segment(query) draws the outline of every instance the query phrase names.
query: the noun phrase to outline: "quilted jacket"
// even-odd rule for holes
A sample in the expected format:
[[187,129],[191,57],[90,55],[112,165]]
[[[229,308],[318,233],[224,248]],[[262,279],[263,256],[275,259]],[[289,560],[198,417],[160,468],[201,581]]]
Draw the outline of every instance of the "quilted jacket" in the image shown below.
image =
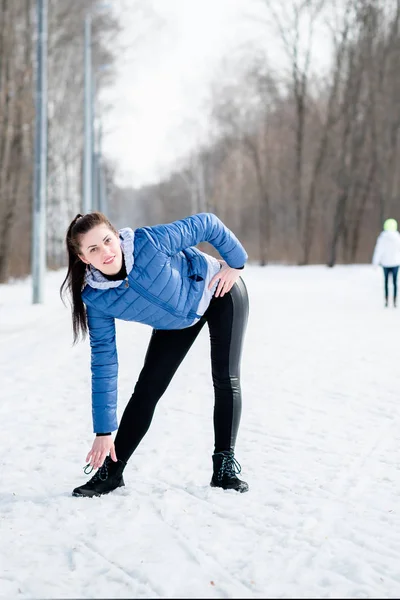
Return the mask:
[[213,213],[201,213],[172,223],[136,229],[122,228],[119,233],[128,277],[122,281],[111,281],[106,279],[101,272],[92,267],[87,271],[86,284],[82,292],[82,297],[86,307],[91,350],[92,390],[92,412],[94,433],[102,433],[117,430],[117,408],[118,362],[115,332],[115,319],[144,323],[156,329],[179,329],[191,326],[198,321],[207,308],[215,288],[209,292],[208,283],[221,267],[217,260],[194,247],[201,242],[210,242],[230,267],[239,268],[245,264],[247,255],[239,240]]

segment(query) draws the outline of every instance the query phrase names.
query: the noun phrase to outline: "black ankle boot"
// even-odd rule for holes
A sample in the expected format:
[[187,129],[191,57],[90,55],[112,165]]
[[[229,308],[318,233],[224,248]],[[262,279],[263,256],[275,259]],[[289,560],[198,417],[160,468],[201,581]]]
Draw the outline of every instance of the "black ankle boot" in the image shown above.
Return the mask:
[[85,484],[74,489],[72,493],[73,496],[87,497],[100,496],[109,493],[117,488],[125,485],[122,474],[125,467],[126,463],[120,460],[116,462],[113,461],[110,456],[107,456],[102,466],[97,471],[93,477]]
[[239,479],[237,476],[241,471],[240,465],[234,457],[233,451],[224,451],[213,454],[212,458],[213,462],[213,474],[210,485],[213,487],[219,487],[226,490],[228,489],[232,489],[242,493],[248,491],[249,487],[247,483]]

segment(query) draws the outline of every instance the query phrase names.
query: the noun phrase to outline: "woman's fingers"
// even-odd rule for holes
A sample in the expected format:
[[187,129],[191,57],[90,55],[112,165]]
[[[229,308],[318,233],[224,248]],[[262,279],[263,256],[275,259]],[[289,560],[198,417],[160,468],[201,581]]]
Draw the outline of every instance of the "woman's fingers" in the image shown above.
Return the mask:
[[225,265],[221,269],[211,280],[208,287],[211,290],[214,285],[218,282],[224,281],[224,280],[228,273],[228,269],[231,269]]
[[222,295],[224,295],[229,292],[232,287],[233,284],[234,283],[229,281],[225,283]]
[[212,278],[208,287],[211,290],[217,281],[218,283],[215,294],[216,297],[221,296],[230,291],[234,283],[238,280],[240,273],[236,270],[229,267],[223,267],[219,273],[218,273]]
[[218,297],[219,296],[223,296],[230,291],[234,282],[229,279],[221,279],[218,286],[217,291],[215,295]]
[[224,286],[222,295],[223,295],[229,292],[232,286],[232,283],[230,282],[225,282],[225,284]]
[[224,285],[224,281],[222,280],[220,280],[216,290],[215,295],[216,297],[220,297],[222,294],[223,289]]
[[106,451],[105,453],[104,451],[101,455],[100,453],[99,459],[97,464],[97,468],[100,468],[102,466],[107,455]]
[[110,451],[110,454],[113,461],[117,462],[117,458],[115,450],[115,448],[114,444],[113,444]]
[[224,286],[225,284],[225,282],[222,278],[219,282],[215,295],[217,297],[221,295]]
[[219,278],[219,274],[216,274],[211,280],[209,284],[208,289],[211,290],[212,288],[218,280]]
[[100,468],[103,464],[105,459],[108,455],[110,453],[112,460],[116,462],[117,460],[114,443],[111,439],[106,439],[97,437],[94,442],[93,445],[86,458],[86,462],[94,468]]
[[98,468],[102,463],[99,465],[101,454],[98,452],[94,452],[92,449],[88,454],[86,458],[86,462],[87,462],[94,468]]

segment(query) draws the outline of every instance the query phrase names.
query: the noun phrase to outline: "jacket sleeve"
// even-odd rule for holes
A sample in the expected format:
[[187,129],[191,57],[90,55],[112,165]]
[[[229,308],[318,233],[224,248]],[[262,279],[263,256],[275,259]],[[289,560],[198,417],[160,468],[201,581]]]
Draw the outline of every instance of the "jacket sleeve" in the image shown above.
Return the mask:
[[378,265],[380,264],[381,256],[381,248],[382,244],[381,239],[382,238],[378,237],[375,246],[372,259],[372,264],[374,265]]
[[217,250],[230,267],[235,268],[241,268],[247,260],[248,256],[242,245],[232,231],[228,229],[218,217],[211,213],[199,213],[183,219],[167,224],[143,228],[151,238],[153,242],[161,251],[170,256],[203,242],[208,242]]
[[92,407],[93,429],[94,433],[112,432],[118,428],[117,419],[118,360],[116,345],[115,322],[114,317],[109,317],[92,307],[87,306],[87,314],[91,352],[92,392]]

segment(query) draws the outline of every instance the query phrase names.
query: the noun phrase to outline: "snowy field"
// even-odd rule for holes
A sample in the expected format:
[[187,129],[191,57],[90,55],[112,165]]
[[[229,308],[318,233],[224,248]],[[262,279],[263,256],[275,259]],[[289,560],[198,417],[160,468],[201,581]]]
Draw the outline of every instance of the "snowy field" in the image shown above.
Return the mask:
[[[0,598],[69,599],[116,598],[400,598],[400,309],[383,308],[382,271],[367,265],[344,267],[246,267],[244,274],[250,296],[251,310],[242,366],[243,411],[236,452],[250,491],[244,495],[210,488],[212,444],[212,396],[207,329],[202,332],[158,406],[152,426],[125,470],[126,487],[100,499],[72,498],[71,490],[88,479],[82,469],[93,438],[91,427],[89,349],[87,341],[72,348],[69,310],[62,305],[57,292],[64,272],[47,274],[44,305],[31,305],[31,280],[0,286],[0,483]],[[140,369],[151,330],[147,326],[117,322],[120,369],[119,416],[130,395]]]

